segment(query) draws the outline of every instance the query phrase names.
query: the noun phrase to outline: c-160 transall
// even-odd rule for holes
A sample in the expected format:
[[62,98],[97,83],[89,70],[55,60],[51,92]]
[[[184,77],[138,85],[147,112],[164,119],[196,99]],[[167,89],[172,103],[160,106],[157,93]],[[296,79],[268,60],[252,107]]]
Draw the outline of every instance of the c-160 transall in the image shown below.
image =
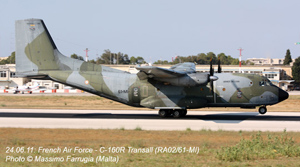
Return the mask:
[[127,72],[110,68],[102,65],[94,64],[75,59],[70,58],[63,55],[59,52],[43,21],[39,19],[16,20],[16,71],[18,76],[44,80],[51,80],[80,89],[93,94],[135,107],[145,107],[159,110],[159,116],[164,117],[168,116],[179,117],[187,115],[187,109],[191,109],[207,107],[230,107],[253,108],[259,106],[259,113],[264,114],[267,112],[266,106],[278,103],[288,98],[289,94],[271,83],[266,77],[254,74],[232,73],[221,73],[220,64],[218,67],[218,73],[215,73],[210,63],[210,73],[197,72],[194,63],[186,63],[178,64],[168,69],[151,66],[135,67],[140,71],[136,74],[131,74]]

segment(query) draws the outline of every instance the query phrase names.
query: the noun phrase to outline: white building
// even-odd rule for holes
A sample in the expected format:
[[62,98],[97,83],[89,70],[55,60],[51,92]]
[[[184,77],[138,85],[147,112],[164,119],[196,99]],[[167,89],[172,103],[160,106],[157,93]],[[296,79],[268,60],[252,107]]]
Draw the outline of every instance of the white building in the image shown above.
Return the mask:
[[[246,59],[248,60],[253,63],[255,64],[253,65],[283,65],[284,59],[285,58],[250,58]],[[290,66],[294,65],[293,64],[294,61],[295,63],[295,59],[292,59],[292,63],[291,61]]]

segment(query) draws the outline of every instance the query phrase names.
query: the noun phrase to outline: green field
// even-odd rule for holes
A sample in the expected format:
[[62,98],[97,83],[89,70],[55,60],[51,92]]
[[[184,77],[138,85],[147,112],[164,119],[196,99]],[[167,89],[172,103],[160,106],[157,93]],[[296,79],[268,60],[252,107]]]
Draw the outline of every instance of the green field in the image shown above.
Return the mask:
[[[132,130],[121,129],[111,130],[53,129],[31,129],[1,128],[0,131],[0,166],[300,166],[300,133],[290,132],[246,132],[212,131],[205,129],[198,131],[192,131],[188,129],[185,131],[145,131],[139,128]],[[69,152],[52,153],[39,152],[39,147],[50,149],[50,148],[73,149]],[[39,162],[47,157],[64,157],[64,162]],[[147,150],[151,148],[165,151],[160,153],[151,152],[147,153],[143,152],[132,152],[133,149]],[[108,158],[118,158],[118,162],[105,161],[95,162],[98,156]],[[24,157],[25,162],[14,162],[9,157],[17,157]],[[85,148],[96,150],[88,153],[79,153],[78,150]],[[99,153],[100,148],[111,149],[111,152]],[[117,149],[125,148],[124,152],[117,153]],[[34,157],[32,162],[27,161],[28,156]],[[71,163],[72,158],[76,160]],[[182,149],[186,149],[185,154]],[[81,158],[82,162],[77,158]],[[128,151],[131,147],[131,152]],[[93,156],[93,161],[90,160]],[[77,148],[76,152],[73,151]]]

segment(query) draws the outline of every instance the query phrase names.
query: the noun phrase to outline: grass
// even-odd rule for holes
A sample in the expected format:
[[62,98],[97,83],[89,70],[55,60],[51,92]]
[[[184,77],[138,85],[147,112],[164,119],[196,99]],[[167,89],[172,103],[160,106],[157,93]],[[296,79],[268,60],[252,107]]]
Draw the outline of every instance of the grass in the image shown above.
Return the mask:
[[216,152],[216,156],[219,160],[228,161],[243,161],[248,160],[269,159],[276,159],[282,157],[300,157],[300,146],[296,144],[293,138],[288,136],[286,132],[284,132],[280,135],[275,136],[268,134],[266,139],[263,138],[261,132],[251,135],[251,139],[245,140],[247,139],[242,138],[239,143],[233,146],[229,146],[223,147],[218,151]]
[[[193,131],[170,131],[124,130],[120,129],[110,130],[72,129],[46,129],[0,128],[0,166],[146,166],[245,166],[300,166],[300,148],[300,133],[294,132],[251,132],[211,131],[207,130]],[[112,162],[103,162],[99,163],[91,162],[86,163],[80,162],[75,163],[61,162],[49,163],[51,162],[4,162],[7,155],[16,157],[23,156],[64,157],[70,156],[75,157],[89,157],[106,156],[119,157],[119,161],[117,164]],[[116,152],[101,153],[94,151],[91,153],[38,153],[38,147],[49,148],[70,148],[74,149],[75,147],[84,148],[91,148],[98,151],[100,147],[110,148]],[[147,149],[160,147],[167,148],[183,148],[188,149],[197,147],[200,153],[160,153],[129,153],[128,148]],[[25,153],[20,153],[12,152],[6,153],[8,147],[20,148],[24,147]],[[123,153],[117,153],[119,147],[127,150]],[[28,154],[28,148],[34,147],[36,150]]]
[[134,129],[137,131],[141,131],[143,129],[139,126],[138,126]]
[[[139,110],[142,108],[138,108],[129,106],[97,96],[56,96],[58,95],[48,96],[43,95],[37,96],[8,95],[4,96],[0,96],[1,103],[0,108],[12,108],[35,109],[79,109],[102,110],[109,109],[120,110],[118,109],[127,110]],[[290,96],[289,99],[275,105],[268,106],[268,111],[282,111],[295,112],[299,111],[298,105],[300,101],[300,96]],[[249,109],[233,108],[227,107],[215,108],[211,107],[209,108],[204,108],[193,110],[196,111],[203,111],[207,110],[214,111],[230,111],[253,112],[257,112],[257,109]],[[151,109],[143,108],[143,110],[149,110]]]
[[10,96],[5,95],[7,96],[0,96],[0,99],[1,103],[0,108],[11,108],[34,109],[45,109],[43,108],[50,109],[93,109],[97,110],[100,109],[117,109],[115,110],[122,109],[135,110],[140,108],[136,108],[132,107],[116,102],[103,98],[96,96],[43,96],[45,95],[37,96],[24,96],[20,95]]

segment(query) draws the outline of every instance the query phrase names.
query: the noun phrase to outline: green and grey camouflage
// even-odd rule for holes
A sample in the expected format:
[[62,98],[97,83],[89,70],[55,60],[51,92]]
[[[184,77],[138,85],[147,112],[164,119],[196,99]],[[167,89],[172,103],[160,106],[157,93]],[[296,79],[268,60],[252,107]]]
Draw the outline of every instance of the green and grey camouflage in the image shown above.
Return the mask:
[[260,105],[259,112],[262,114],[266,113],[266,105],[272,105],[282,101],[288,98],[288,93],[274,85],[265,77],[253,74],[245,74],[219,73],[213,74],[212,67],[210,73],[205,73],[197,72],[193,63],[186,63],[178,64],[168,69],[150,66],[136,68],[141,71],[137,74],[132,74],[100,65],[90,63],[64,56],[58,50],[43,21],[39,19],[16,20],[16,68],[17,76],[38,79],[48,79],[83,90],[87,92],[135,107],[145,107],[155,109],[159,109],[159,115],[163,117],[168,116],[180,117],[186,115],[188,109],[207,107],[230,107],[253,108]]

